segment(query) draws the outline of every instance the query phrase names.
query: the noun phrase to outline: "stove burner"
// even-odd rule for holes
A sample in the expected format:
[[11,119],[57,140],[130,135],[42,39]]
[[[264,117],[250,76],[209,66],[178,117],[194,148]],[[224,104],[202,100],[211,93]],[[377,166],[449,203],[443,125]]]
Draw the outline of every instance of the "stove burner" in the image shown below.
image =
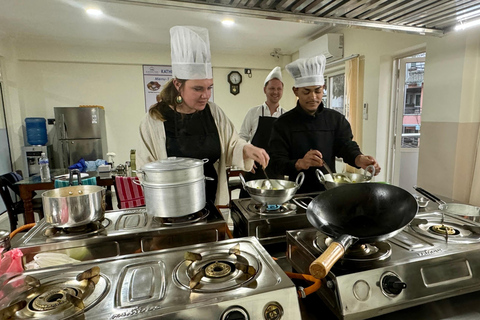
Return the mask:
[[289,203],[285,203],[281,205],[269,205],[254,203],[253,202],[249,204],[247,208],[249,211],[257,213],[261,215],[286,215],[291,214],[296,212],[297,207],[295,204]]
[[227,261],[215,261],[205,267],[205,275],[210,278],[221,278],[226,276],[230,274],[235,270],[235,266],[231,263]]
[[410,224],[411,229],[420,234],[431,238],[449,242],[450,243],[476,243],[480,242],[480,227],[476,225],[473,225],[463,220],[446,215],[442,225],[442,214],[430,213],[429,214],[414,218]]
[[105,219],[102,221],[95,221],[81,226],[65,228],[54,227],[46,228],[43,234],[48,238],[54,240],[63,240],[84,238],[101,234],[105,232],[105,230],[111,222],[109,219]]
[[434,226],[430,226],[429,229],[430,230],[436,233],[443,235],[447,234],[450,235],[458,235],[460,232],[454,228],[449,226],[443,225],[432,225]]
[[198,293],[212,293],[231,290],[248,285],[255,280],[257,276],[261,271],[261,265],[259,260],[254,256],[247,252],[241,252],[238,244],[228,250],[207,251],[202,253],[188,252],[185,253],[185,260],[176,266],[174,270],[174,281],[180,286]]
[[[390,257],[392,252],[391,245],[387,242],[379,241],[374,243],[364,244],[355,244],[349,247],[340,261],[358,263],[362,262],[369,263],[369,262],[382,261]],[[314,245],[320,252],[324,252],[327,248],[333,241],[333,239],[324,234],[317,232],[317,236],[314,241]]]
[[210,212],[207,208],[205,208],[195,213],[180,217],[173,217],[169,218],[155,217],[154,219],[158,220],[158,222],[164,225],[175,225],[188,224],[192,224],[204,219],[208,216]]
[[47,311],[52,310],[58,307],[63,304],[67,304],[71,302],[70,296],[78,297],[79,293],[78,289],[72,288],[67,288],[60,290],[51,290],[43,293],[35,298],[30,302],[32,310],[37,311]]
[[267,211],[275,211],[280,209],[280,205],[267,205]]
[[[54,275],[48,278],[42,279],[42,283],[35,278],[37,285],[20,293],[12,299],[12,305],[18,306],[15,312],[14,319],[42,319],[57,320],[74,318],[88,308],[89,309],[102,300],[108,292],[110,285],[104,276],[100,275],[88,278],[94,274],[89,274],[87,269],[87,273],[80,273],[71,272],[64,274]],[[83,280],[77,280],[78,276],[83,276]],[[5,310],[0,310],[1,314]]]

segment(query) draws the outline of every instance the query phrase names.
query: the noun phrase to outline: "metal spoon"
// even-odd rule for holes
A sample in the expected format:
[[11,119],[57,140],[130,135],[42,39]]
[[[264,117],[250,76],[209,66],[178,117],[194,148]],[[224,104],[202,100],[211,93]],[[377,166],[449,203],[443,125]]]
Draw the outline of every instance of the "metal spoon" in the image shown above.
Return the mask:
[[262,189],[273,189],[273,185],[266,172],[264,167],[262,167],[262,169],[265,175],[266,179],[266,181],[265,179],[262,185]]

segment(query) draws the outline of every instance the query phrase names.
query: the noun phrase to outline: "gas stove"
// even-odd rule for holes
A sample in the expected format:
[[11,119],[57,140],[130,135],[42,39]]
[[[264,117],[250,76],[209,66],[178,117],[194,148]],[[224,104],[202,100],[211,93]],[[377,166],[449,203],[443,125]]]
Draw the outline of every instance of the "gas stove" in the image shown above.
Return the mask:
[[[318,293],[323,301],[339,319],[364,319],[389,313],[425,303],[480,290],[480,225],[457,216],[445,214],[443,223],[440,211],[418,213],[411,223],[400,233],[384,242],[365,244],[357,244],[349,248],[343,258],[336,263],[326,278],[322,280],[323,284]],[[309,274],[309,265],[318,258],[332,240],[314,228],[287,232],[287,259],[295,271]]]
[[231,215],[234,225],[234,237],[254,236],[257,237],[262,245],[286,244],[286,230],[293,230],[305,228],[311,228],[311,224],[307,221],[306,211],[302,206],[306,208],[308,204],[317,194],[307,194],[303,195],[297,195],[291,200],[281,205],[272,205],[266,206],[256,202],[249,198],[233,200]]
[[263,320],[301,319],[299,305],[295,286],[254,237],[249,237],[174,248],[153,252],[129,255],[87,263],[87,261],[66,269],[57,267],[28,271],[4,283],[0,292],[0,318],[7,319],[12,315],[12,319],[47,319],[51,320],[70,319],[170,319],[225,320],[230,319]]
[[207,205],[204,209],[191,215],[179,218],[158,218],[147,214],[145,207],[107,211],[104,220],[87,225],[68,229],[54,228],[43,219],[22,237],[14,238],[12,242],[12,248],[19,248],[23,253],[24,264],[30,262],[35,254],[42,252],[49,252],[64,253],[75,259],[83,261],[156,250],[227,239],[227,225],[222,215],[214,205]]

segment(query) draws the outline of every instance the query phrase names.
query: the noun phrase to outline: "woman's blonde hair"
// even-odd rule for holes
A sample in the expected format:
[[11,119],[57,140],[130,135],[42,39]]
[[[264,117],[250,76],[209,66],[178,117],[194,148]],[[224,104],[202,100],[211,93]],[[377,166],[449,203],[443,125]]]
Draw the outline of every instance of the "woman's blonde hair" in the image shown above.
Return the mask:
[[[163,115],[163,108],[171,106],[176,110],[176,107],[182,103],[178,103],[176,98],[180,95],[179,91],[176,88],[173,82],[174,79],[171,79],[164,87],[162,91],[157,95],[157,103],[149,109],[149,113],[152,118],[164,121],[165,119]],[[176,79],[180,84],[180,88],[182,88],[187,80],[181,79]]]

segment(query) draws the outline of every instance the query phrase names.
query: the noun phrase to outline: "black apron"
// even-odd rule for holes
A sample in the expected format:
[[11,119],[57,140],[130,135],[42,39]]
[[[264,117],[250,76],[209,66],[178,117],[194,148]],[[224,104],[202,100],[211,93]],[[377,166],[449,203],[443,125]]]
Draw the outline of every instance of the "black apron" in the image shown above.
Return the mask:
[[[262,114],[259,118],[257,129],[251,141],[252,145],[265,149],[267,149],[273,127],[273,123],[278,119],[276,117],[268,116],[264,116],[264,107],[262,104]],[[250,172],[246,172],[244,175],[245,181],[257,180],[266,178],[261,165],[255,161],[256,170],[255,168],[255,173]],[[246,198],[250,197],[248,193],[242,188],[240,193],[239,198]],[[269,173],[267,166],[267,174]]]
[[200,159],[208,159],[208,162],[204,164],[204,173],[206,177],[213,178],[213,180],[206,180],[206,198],[207,202],[214,203],[218,184],[218,176],[213,164],[220,158],[221,150],[220,139],[217,128],[209,107],[208,103],[204,110],[191,114],[180,114],[175,112],[169,108],[171,112],[167,110],[164,115],[166,119],[164,123],[166,135],[166,147],[168,156],[186,157]]

